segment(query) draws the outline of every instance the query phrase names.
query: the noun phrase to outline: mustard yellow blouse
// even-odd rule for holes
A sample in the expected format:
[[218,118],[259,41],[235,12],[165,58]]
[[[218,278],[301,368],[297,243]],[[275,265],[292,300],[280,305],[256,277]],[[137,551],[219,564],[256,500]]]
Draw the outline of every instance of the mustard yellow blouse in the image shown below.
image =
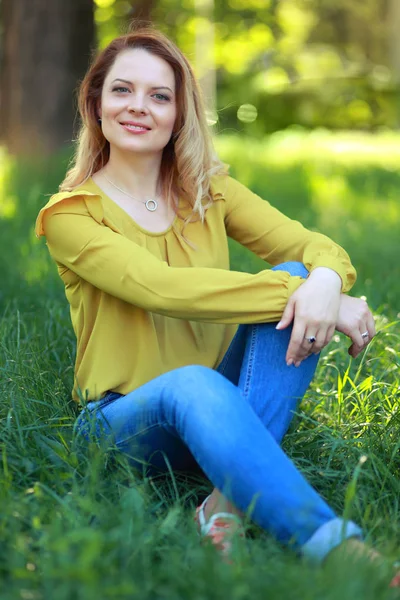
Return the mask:
[[[319,266],[329,267],[341,275],[343,292],[349,291],[357,276],[346,252],[324,235],[306,230],[300,223],[288,218],[227,174],[214,177],[212,184],[213,204],[206,212],[205,222],[198,221],[187,224],[183,233],[190,245],[181,237],[182,219],[177,217],[169,230],[154,234],[143,229],[90,179],[74,191],[55,194],[41,210],[36,221],[36,236],[46,236],[48,248],[64,284],[77,344],[73,397],[76,401],[100,399],[108,389],[125,394],[163,373],[184,365],[199,364],[216,369],[240,324],[278,321],[289,297],[304,280],[299,277],[292,277],[286,272],[274,272],[268,269],[256,274],[229,271],[228,235],[273,265],[289,260],[301,261],[310,271]],[[190,207],[180,202],[180,213],[184,216],[190,214]]]

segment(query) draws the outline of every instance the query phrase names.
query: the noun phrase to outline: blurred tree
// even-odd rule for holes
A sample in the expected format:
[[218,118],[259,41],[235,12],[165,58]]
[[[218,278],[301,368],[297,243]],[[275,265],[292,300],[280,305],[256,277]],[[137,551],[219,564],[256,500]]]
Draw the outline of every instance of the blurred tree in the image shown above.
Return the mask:
[[137,19],[150,22],[152,18],[152,14],[157,4],[157,0],[130,0],[131,8],[128,14],[130,19]]
[[2,67],[0,77],[0,103],[1,109],[0,138],[11,154],[26,155],[49,154],[70,142],[75,113],[73,91],[86,70],[94,39],[93,0],[1,0],[2,46]]
[[191,61],[202,83],[213,121],[214,91],[218,86],[217,113],[220,129],[234,129],[258,136],[296,124],[305,127],[376,129],[383,127],[397,127],[400,121],[400,0],[50,0],[0,0],[3,63],[0,77],[1,111],[0,134],[12,152],[34,153],[39,149],[49,152],[70,140],[74,111],[71,94],[86,67],[93,34],[93,10],[98,44],[102,48],[115,36],[127,31],[133,19],[151,21],[175,41]]
[[137,21],[143,23],[151,23],[152,21],[154,12],[161,0],[95,0],[94,0],[95,14],[95,21],[97,29],[97,37],[99,47],[103,47],[109,43],[114,37],[127,32],[130,23]]
[[391,62],[395,77],[397,81],[400,81],[400,4],[399,0],[390,0],[390,7],[388,12],[390,43]]
[[[174,39],[192,62],[200,79],[204,74],[204,61],[215,64],[215,78],[218,85],[218,114],[221,128],[243,129],[255,136],[296,124],[309,128],[318,127],[371,129],[397,125],[397,102],[398,90],[392,68],[400,58],[400,45],[397,26],[400,0],[213,0],[213,10],[209,10],[210,0],[159,0],[152,8],[151,16],[154,24]],[[99,3],[113,3],[116,15],[127,0],[94,0]],[[396,25],[390,30],[393,19],[389,12],[390,6],[395,10]],[[213,95],[205,89],[206,94],[209,98]]]
[[215,53],[215,37],[214,14],[214,0],[194,0],[198,25],[195,32],[195,61],[194,65],[204,97],[208,122],[211,124],[216,124],[218,117],[216,110],[216,76]]

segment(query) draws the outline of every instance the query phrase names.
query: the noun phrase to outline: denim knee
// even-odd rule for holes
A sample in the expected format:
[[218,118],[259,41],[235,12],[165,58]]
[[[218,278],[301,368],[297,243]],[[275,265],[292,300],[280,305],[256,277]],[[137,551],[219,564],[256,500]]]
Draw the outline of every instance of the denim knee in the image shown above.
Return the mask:
[[191,392],[194,390],[201,390],[209,388],[215,389],[219,384],[220,379],[224,379],[222,375],[212,368],[201,365],[193,364],[180,367],[171,372],[174,383],[174,387],[184,394]]
[[169,372],[174,375],[174,379],[181,385],[185,385],[187,383],[191,384],[194,380],[199,379],[207,379],[211,376],[212,377],[215,372],[212,368],[197,364],[192,364],[179,367],[173,371]]
[[197,406],[205,411],[208,403],[214,404],[219,401],[225,401],[225,395],[231,391],[226,388],[232,385],[224,376],[214,369],[200,365],[189,365],[178,368],[171,372],[171,383],[173,383],[173,388],[163,395],[164,406],[178,405],[183,409],[187,407],[196,410]]
[[272,268],[272,270],[277,271],[284,271],[289,272],[291,276],[299,276],[304,278],[308,278],[307,277],[309,273],[304,264],[294,261],[287,261],[289,262],[282,263]]

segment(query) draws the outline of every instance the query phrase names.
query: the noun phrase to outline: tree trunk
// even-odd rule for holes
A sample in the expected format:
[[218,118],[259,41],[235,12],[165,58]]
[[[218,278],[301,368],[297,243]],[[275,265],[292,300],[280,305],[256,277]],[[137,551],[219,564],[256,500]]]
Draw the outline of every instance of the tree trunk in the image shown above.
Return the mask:
[[399,0],[390,0],[388,14],[390,54],[392,68],[397,83],[400,83],[400,4]]
[[74,92],[88,65],[94,42],[93,0],[1,0],[1,20],[3,27],[2,52],[2,67],[0,77],[0,138],[11,154],[24,155],[50,154],[69,144],[72,136],[76,109]]
[[392,73],[395,84],[394,100],[396,108],[395,119],[395,126],[398,130],[400,127],[400,102],[399,98],[400,82],[400,37],[399,33],[400,29],[400,4],[399,0],[389,0],[388,13],[388,39],[390,63]]
[[200,18],[201,20],[196,30],[195,51],[195,57],[196,71],[202,91],[204,97],[208,121],[210,125],[216,123],[218,119],[216,108],[216,79],[215,56],[214,21],[214,0],[195,0],[196,16]]

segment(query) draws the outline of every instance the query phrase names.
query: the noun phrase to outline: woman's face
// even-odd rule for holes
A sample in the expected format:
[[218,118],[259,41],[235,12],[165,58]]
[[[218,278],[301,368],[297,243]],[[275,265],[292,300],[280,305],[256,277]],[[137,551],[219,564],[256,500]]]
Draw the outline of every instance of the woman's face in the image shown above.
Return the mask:
[[99,112],[103,134],[110,144],[110,151],[114,147],[120,151],[132,152],[144,154],[160,154],[171,138],[176,116],[175,80],[173,69],[165,60],[142,49],[130,49],[119,54],[104,81]]

